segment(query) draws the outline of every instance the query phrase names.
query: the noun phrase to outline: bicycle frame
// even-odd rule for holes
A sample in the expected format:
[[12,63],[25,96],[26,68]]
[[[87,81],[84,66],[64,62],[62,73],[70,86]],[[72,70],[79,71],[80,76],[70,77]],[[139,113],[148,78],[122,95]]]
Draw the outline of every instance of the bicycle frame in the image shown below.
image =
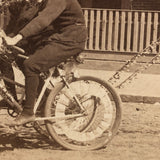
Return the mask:
[[[40,93],[36,102],[33,109],[34,113],[35,114],[36,114],[38,107],[46,90],[47,89],[49,84],[52,85],[53,88],[55,85],[53,81],[53,74],[55,70],[55,68],[54,67],[49,70],[49,75],[45,81],[45,82]],[[0,84],[0,90],[2,90],[4,91],[4,95],[2,96],[6,101],[6,98],[10,100],[8,101],[7,101],[10,105],[14,106],[20,111],[22,111],[22,107],[21,106],[7,90],[4,86]],[[84,114],[83,112],[79,114],[70,115],[61,117],[38,117],[34,120],[36,121],[51,120],[53,122],[58,119],[65,119],[76,118],[84,116]],[[64,83],[64,85],[66,85],[68,89],[70,89],[71,96],[75,99],[77,103],[83,111],[83,108],[76,96],[75,96],[73,92],[69,86],[69,85],[63,76],[64,75],[60,75],[62,76],[57,77],[57,80],[55,77],[55,83],[60,82],[60,80],[61,78],[61,83]],[[21,84],[2,75],[0,75],[0,79],[3,80],[4,80],[10,83],[24,88],[25,86]],[[61,72],[59,68],[58,70],[60,72]],[[60,73],[62,74],[64,73]],[[58,78],[60,77],[60,79]],[[63,79],[63,82],[62,81]]]
[[[5,87],[6,86],[3,86],[0,82],[0,88],[1,94],[0,94],[2,97],[3,98],[12,106],[14,106],[19,110],[17,111],[22,111],[22,107],[21,106],[14,98],[8,91]],[[10,79],[6,77],[1,74],[0,76],[0,80],[4,80],[12,84],[16,85],[20,87],[23,87],[24,89],[24,85],[20,84],[21,83],[15,82],[15,81]]]
[[[82,105],[70,87],[70,86],[66,79],[65,78],[65,73],[57,66],[49,69],[49,74],[47,78],[46,77],[45,82],[40,93],[36,102],[33,110],[34,114],[36,114],[38,107],[39,106],[43,96],[49,84],[53,87],[54,87],[53,80],[53,74],[55,70],[55,68],[57,68],[59,75],[59,76],[55,78],[56,82],[58,80],[58,82],[64,83],[64,84],[70,91],[70,93],[73,98],[74,99],[81,110],[81,113],[79,114],[72,115],[61,117],[57,117],[62,119],[75,118],[80,117],[85,115],[83,106]],[[15,106],[20,112],[22,111],[22,107],[14,98],[7,90],[4,86],[0,84],[0,90],[3,92],[0,94],[4,94],[2,96],[11,106]],[[0,79],[4,80],[15,85],[22,87],[24,87],[24,85],[22,85],[19,83],[7,78],[8,77],[1,76]],[[58,118],[56,117],[40,117],[35,119],[36,121],[47,120],[54,120]],[[25,53],[26,52],[22,49],[16,46],[12,46],[13,48],[17,50],[21,53]],[[17,54],[17,56],[22,58],[24,59],[28,59],[28,57],[22,54]],[[4,33],[3,37],[5,37],[6,36],[4,32],[2,31],[3,35]],[[59,81],[58,79],[59,77],[60,79]]]
[[[63,72],[62,73],[61,69],[57,68],[58,72],[59,72],[59,76],[64,84],[64,85],[68,86],[67,87],[70,91],[71,96],[73,97],[80,108],[81,109],[81,113],[79,114],[70,115],[66,116],[56,117],[43,117],[37,118],[34,120],[39,121],[48,120],[52,120],[52,122],[53,122],[58,119],[58,120],[61,119],[65,119],[76,118],[81,117],[85,115],[84,109],[82,105],[70,87],[70,86],[64,77]],[[34,106],[34,114],[35,114],[37,110],[43,96],[46,90],[48,85],[51,84],[53,88],[54,86],[54,84],[52,80],[54,71],[55,71],[55,68],[51,68],[49,71],[49,75],[47,79],[46,79],[41,91],[37,100]]]

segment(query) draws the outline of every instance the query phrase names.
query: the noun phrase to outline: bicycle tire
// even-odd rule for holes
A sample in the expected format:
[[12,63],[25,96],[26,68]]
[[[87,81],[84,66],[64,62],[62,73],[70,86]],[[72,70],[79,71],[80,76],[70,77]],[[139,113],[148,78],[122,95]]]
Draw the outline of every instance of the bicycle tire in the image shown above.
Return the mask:
[[[90,95],[94,88],[95,92],[92,93],[96,95],[95,97],[99,98],[98,95],[101,96],[102,90],[105,95],[103,99],[101,97],[101,104],[98,104],[98,108],[96,105],[91,105],[96,102],[91,99],[82,102],[85,96],[84,95],[80,95],[79,99],[81,99],[81,103],[86,104],[85,108],[89,113],[92,109],[92,115],[88,115],[86,119],[86,117],[78,118],[72,122],[69,120],[58,120],[53,123],[49,120],[45,121],[47,130],[50,135],[52,139],[62,146],[67,149],[74,150],[93,150],[101,148],[107,145],[115,135],[117,133],[121,120],[121,100],[115,89],[107,82],[94,77],[86,76],[77,79],[69,83],[72,88],[75,84],[74,92],[81,92],[76,88],[79,88],[75,85],[84,85],[83,88],[79,86],[82,90],[86,88],[89,84],[92,89],[88,88],[88,92],[87,96]],[[47,100],[44,112],[45,117],[58,116],[60,114],[67,115],[70,110],[67,108],[71,107],[71,112],[73,112],[73,106],[76,107],[72,103],[70,99],[65,101],[68,101],[69,107],[65,103],[63,107],[60,101],[66,97],[66,95],[63,97],[64,92],[66,87],[65,87],[64,83],[61,83],[55,87],[50,93]],[[78,121],[83,121],[85,122],[82,126],[78,124]],[[103,130],[99,128],[102,127],[102,121],[103,123]],[[99,88],[95,87],[97,84]],[[72,126],[79,128],[72,128]],[[95,93],[100,91],[101,93]],[[77,137],[76,134],[80,134]],[[97,124],[99,125],[97,128]],[[84,90],[85,95],[86,94]],[[99,130],[99,134],[98,131],[96,131]],[[103,134],[100,133],[103,132]]]

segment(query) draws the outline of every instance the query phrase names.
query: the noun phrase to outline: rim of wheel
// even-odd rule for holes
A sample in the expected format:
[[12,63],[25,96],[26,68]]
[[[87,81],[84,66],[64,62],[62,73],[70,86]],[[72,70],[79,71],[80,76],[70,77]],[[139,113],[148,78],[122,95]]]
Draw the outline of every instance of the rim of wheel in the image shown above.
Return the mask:
[[[120,119],[120,113],[117,112],[122,111],[119,109],[120,105],[120,100],[117,94],[116,96],[114,91],[111,92],[112,89],[111,86],[98,79],[91,79],[87,80],[87,78],[83,78],[71,83],[71,87],[74,91],[82,104],[86,110],[89,115],[75,119],[65,120],[58,120],[53,124],[49,124],[48,130],[55,139],[59,143],[65,147],[71,149],[77,149],[86,150],[86,148],[90,150],[99,148],[108,142],[109,142],[115,133],[119,124],[114,123],[119,123]],[[55,94],[54,99],[50,104],[53,108],[52,109],[53,115],[57,117],[62,117],[69,114],[77,114],[79,108],[75,105],[70,96],[66,87],[59,89],[59,94]],[[113,100],[118,97],[115,103]],[[95,99],[92,99],[94,95]],[[52,114],[50,110],[50,114]]]

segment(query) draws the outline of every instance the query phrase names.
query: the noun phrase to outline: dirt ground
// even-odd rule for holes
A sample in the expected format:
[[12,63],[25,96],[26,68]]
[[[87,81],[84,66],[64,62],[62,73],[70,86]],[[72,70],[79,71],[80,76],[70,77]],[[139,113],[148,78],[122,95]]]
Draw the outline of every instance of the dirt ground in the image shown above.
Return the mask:
[[[68,151],[52,143],[36,132],[30,128],[23,128],[15,132],[8,133],[4,130],[0,132],[0,159],[3,160],[65,160],[112,160],[159,160],[160,158],[160,104],[147,104],[127,103],[123,103],[123,111],[122,122],[118,133],[107,147],[103,149],[94,151]],[[1,108],[0,117],[0,122],[4,121],[4,112]]]

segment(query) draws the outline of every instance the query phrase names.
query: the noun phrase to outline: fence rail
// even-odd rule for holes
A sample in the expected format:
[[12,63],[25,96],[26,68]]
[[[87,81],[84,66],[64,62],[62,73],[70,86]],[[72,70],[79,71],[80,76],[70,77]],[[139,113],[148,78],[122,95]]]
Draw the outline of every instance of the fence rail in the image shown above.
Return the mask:
[[[160,22],[159,24],[160,16],[160,12],[148,11],[141,11],[121,10],[99,9],[94,9],[86,8],[88,9],[83,9],[84,17],[85,17],[86,25],[88,29],[88,39],[86,45],[86,50],[108,51],[119,52],[138,52],[149,45],[152,41],[156,41],[156,40],[159,36]],[[1,14],[0,17],[0,28],[4,28],[3,27],[7,22],[7,17],[5,17],[5,14]],[[159,51],[159,47],[156,51],[157,52]]]

